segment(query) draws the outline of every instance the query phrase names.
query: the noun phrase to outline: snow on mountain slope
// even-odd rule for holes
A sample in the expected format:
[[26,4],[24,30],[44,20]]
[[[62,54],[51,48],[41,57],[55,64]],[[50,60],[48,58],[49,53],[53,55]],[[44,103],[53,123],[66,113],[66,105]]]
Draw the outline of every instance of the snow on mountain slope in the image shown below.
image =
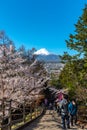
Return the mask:
[[36,55],[49,55],[50,53],[44,48],[43,48],[39,50],[34,53]]
[[50,53],[44,48],[43,48],[39,50],[34,53],[36,56],[37,54],[37,60],[47,62],[61,62],[61,60],[59,56],[59,55],[54,54]]

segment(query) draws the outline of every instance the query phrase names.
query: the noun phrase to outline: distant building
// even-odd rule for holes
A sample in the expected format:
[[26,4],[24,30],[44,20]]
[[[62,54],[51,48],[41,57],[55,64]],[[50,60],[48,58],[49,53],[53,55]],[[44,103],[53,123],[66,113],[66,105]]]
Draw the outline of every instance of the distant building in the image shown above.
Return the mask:
[[56,75],[59,75],[61,71],[64,67],[64,64],[62,63],[54,62],[50,63],[52,62],[48,62],[44,64],[44,66],[47,72],[50,74],[52,73]]

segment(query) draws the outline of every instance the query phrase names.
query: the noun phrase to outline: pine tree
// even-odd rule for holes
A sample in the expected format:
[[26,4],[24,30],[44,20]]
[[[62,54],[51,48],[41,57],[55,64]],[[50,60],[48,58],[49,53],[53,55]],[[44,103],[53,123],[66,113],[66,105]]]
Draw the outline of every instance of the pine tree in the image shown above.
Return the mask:
[[75,98],[75,95],[78,99],[83,100],[84,100],[85,103],[87,99],[87,69],[87,6],[86,4],[84,10],[83,8],[83,12],[81,16],[81,18],[80,16],[76,24],[75,25],[75,29],[74,33],[69,35],[69,39],[67,40],[66,41],[67,47],[71,50],[73,50],[77,52],[75,55],[71,55],[66,52],[64,54],[62,57],[63,60],[66,64],[63,70],[60,75],[59,79],[60,79],[62,85],[69,88],[70,95],[73,95],[73,93]]
[[87,58],[87,4],[83,10],[83,13],[81,17],[79,17],[79,19],[77,23],[76,25],[75,23],[75,28],[76,28],[74,32],[74,34],[70,34],[69,39],[70,40],[66,40],[67,46],[68,48],[72,50],[72,49],[76,51],[77,51],[78,55],[83,57],[86,58]]

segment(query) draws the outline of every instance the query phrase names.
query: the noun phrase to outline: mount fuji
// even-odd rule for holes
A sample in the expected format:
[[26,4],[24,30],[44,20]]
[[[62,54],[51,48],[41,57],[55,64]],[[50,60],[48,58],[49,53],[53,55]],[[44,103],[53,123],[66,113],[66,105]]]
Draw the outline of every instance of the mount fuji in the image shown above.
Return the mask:
[[53,54],[49,52],[44,48],[43,48],[39,50],[34,53],[34,55],[37,55],[37,60],[45,62],[53,62],[51,63],[55,62],[60,63],[61,61],[60,56],[55,54]]
[[39,55],[49,55],[50,53],[44,48],[43,48],[39,50],[34,53],[34,54]]

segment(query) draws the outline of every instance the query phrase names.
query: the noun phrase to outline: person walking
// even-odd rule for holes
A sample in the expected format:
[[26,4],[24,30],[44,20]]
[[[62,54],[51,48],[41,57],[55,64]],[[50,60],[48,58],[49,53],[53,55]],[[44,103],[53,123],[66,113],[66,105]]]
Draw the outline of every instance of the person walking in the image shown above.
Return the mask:
[[70,116],[70,121],[72,127],[75,123],[76,126],[77,120],[77,104],[75,99],[72,99],[72,100],[69,105],[68,108],[68,109]]
[[65,129],[66,129],[66,126],[69,130],[70,128],[69,120],[68,109],[68,104],[67,95],[64,95],[63,93],[62,98],[62,99],[60,103],[61,116],[62,122],[62,128]]
[[48,107],[48,99],[46,97],[44,100],[45,107],[45,111]]

